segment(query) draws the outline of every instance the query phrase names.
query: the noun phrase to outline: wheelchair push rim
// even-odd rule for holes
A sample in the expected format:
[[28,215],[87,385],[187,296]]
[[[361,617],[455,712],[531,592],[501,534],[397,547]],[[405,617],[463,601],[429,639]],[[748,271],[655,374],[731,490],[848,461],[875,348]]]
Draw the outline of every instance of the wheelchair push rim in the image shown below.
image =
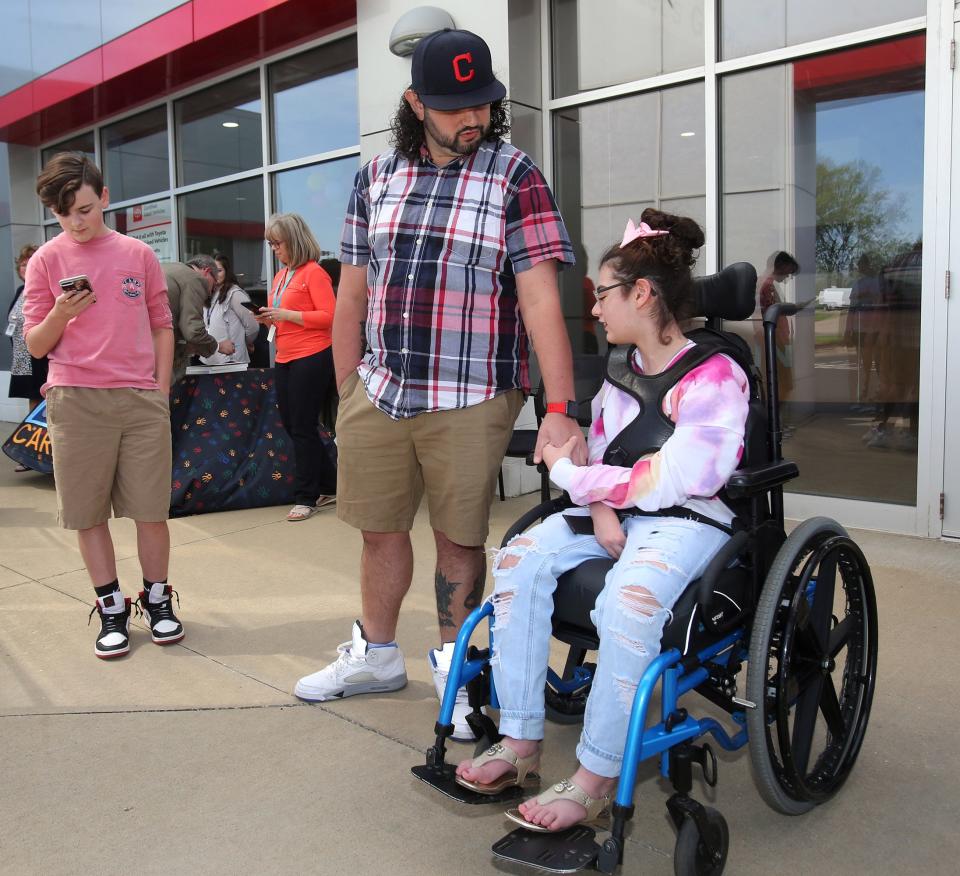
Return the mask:
[[754,621],[747,681],[748,696],[758,707],[748,713],[751,759],[760,794],[773,809],[785,814],[798,815],[835,795],[855,765],[867,726],[875,685],[877,658],[877,618],[873,582],[864,555],[839,524],[826,518],[813,518],[796,529],[784,543],[769,571]]

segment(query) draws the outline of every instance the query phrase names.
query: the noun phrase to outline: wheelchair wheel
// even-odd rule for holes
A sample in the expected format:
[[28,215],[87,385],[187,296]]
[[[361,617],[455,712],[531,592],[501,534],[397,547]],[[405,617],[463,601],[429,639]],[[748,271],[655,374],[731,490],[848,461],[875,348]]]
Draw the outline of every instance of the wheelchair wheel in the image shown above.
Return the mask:
[[710,840],[719,851],[719,860],[715,859],[708,848],[702,842],[695,823],[692,818],[685,818],[679,831],[674,854],[674,876],[719,876],[723,871],[726,861],[729,843],[729,833],[726,821],[718,811],[710,807],[704,807],[704,812],[711,835]]
[[793,531],[780,549],[768,573],[753,622],[747,678],[747,697],[758,707],[747,711],[750,755],[758,791],[771,808],[786,815],[798,815],[834,796],[850,773],[861,747],[873,698],[877,661],[877,620],[875,594],[869,567],[861,551],[837,522],[821,517],[807,520]]

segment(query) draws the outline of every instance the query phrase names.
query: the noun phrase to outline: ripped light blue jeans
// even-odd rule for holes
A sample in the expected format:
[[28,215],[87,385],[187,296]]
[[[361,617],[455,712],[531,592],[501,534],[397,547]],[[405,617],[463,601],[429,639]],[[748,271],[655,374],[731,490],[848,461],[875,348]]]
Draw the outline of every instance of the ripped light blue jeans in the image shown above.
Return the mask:
[[[596,672],[588,700],[577,756],[581,764],[594,773],[611,778],[619,776],[629,716],[639,679],[660,650],[660,637],[674,605],[688,583],[702,574],[707,564],[729,536],[714,526],[677,518],[637,516],[625,519],[626,543],[621,556],[607,576],[591,616],[600,638]],[[559,513],[514,539],[498,553],[493,564],[494,650],[492,665],[500,706],[500,732],[515,739],[538,740],[544,737],[544,696],[556,578],[588,559],[609,557],[593,535],[575,535]]]

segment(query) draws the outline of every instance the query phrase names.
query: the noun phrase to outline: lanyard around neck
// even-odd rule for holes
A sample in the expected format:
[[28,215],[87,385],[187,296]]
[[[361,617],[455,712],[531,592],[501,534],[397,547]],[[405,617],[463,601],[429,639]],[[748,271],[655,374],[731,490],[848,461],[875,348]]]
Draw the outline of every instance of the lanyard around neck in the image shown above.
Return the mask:
[[295,274],[296,269],[291,270],[287,267],[285,270],[284,280],[281,287],[279,280],[274,288],[272,305],[274,308],[278,308],[282,299],[283,294]]

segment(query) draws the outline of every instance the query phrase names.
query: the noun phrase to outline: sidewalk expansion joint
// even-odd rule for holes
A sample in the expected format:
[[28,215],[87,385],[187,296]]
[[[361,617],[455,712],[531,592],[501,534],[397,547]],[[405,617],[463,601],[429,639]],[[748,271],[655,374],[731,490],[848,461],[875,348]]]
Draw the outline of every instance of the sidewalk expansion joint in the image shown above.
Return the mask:
[[235,711],[303,708],[308,705],[304,703],[277,703],[272,704],[221,706],[169,707],[136,708],[118,709],[99,709],[50,712],[31,712],[0,715],[0,720],[14,718],[57,717],[91,716],[160,713],[189,713]]

